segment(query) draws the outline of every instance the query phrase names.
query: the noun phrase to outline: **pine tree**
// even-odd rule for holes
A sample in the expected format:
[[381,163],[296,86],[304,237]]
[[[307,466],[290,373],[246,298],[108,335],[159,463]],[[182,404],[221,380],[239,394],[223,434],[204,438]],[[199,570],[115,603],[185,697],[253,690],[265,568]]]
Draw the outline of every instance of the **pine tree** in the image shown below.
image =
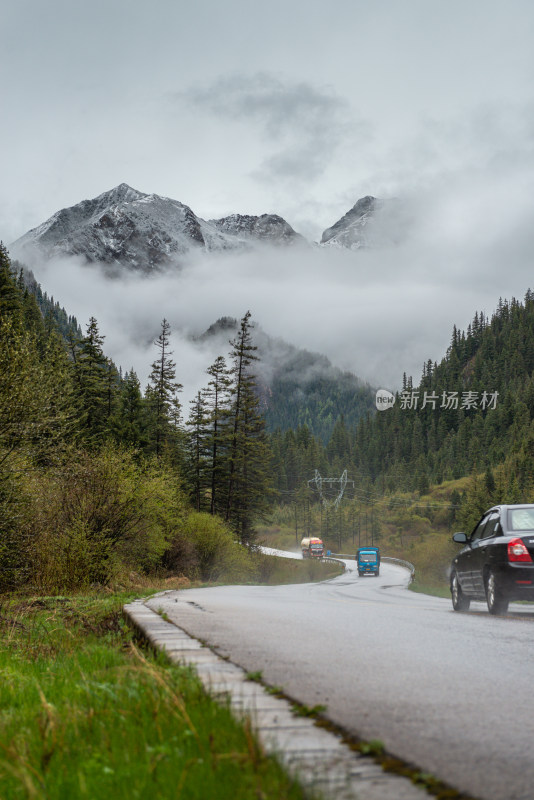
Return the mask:
[[162,455],[165,444],[173,430],[177,430],[180,410],[177,394],[182,389],[182,385],[176,381],[176,364],[171,358],[172,352],[169,348],[170,344],[170,323],[164,318],[161,324],[161,332],[154,344],[159,352],[157,359],[153,362],[146,394],[146,398],[149,412],[151,437],[153,450],[158,458]]
[[116,436],[118,440],[134,448],[142,448],[147,445],[146,428],[144,414],[145,410],[138,377],[133,368],[128,372],[126,372],[120,385],[116,426]]
[[107,428],[111,430],[113,424],[113,420],[116,415],[118,408],[120,385],[120,376],[118,371],[113,363],[110,359],[106,359],[105,368],[106,400],[106,420]]
[[273,483],[271,456],[267,443],[264,421],[260,413],[255,377],[251,370],[252,363],[257,360],[256,347],[252,344],[250,312],[247,312],[241,321],[236,338],[230,342],[232,346],[231,356],[233,364],[231,371],[232,381],[231,426],[231,436],[229,450],[229,469],[226,514],[226,519],[237,532],[242,543],[252,543],[254,536],[253,525],[256,518],[265,513],[268,507]]
[[42,390],[47,397],[45,423],[39,437],[38,456],[40,464],[50,463],[59,458],[68,445],[77,442],[82,429],[82,414],[75,384],[75,378],[72,364],[69,359],[64,342],[58,331],[53,330],[47,338],[43,358],[43,383]]
[[71,352],[75,359],[75,369],[81,410],[84,416],[85,428],[90,439],[101,439],[107,429],[109,400],[108,395],[109,391],[107,373],[108,361],[102,349],[104,338],[99,332],[97,320],[91,316],[86,329],[86,335],[79,342],[77,348],[73,341],[70,342]]
[[206,371],[211,378],[204,393],[209,411],[209,431],[207,439],[207,446],[210,451],[210,464],[209,468],[210,480],[210,513],[213,514],[223,508],[224,496],[224,482],[226,470],[228,446],[229,397],[230,385],[230,378],[224,357],[220,355]]
[[9,316],[14,324],[20,327],[22,320],[22,300],[21,293],[17,286],[17,282],[12,271],[12,267],[8,252],[2,242],[0,242],[0,316]]
[[190,401],[190,415],[186,424],[189,430],[188,465],[188,474],[192,497],[197,511],[204,510],[207,485],[206,474],[209,466],[208,461],[209,452],[208,447],[207,410],[206,403],[201,391],[198,391],[194,400]]

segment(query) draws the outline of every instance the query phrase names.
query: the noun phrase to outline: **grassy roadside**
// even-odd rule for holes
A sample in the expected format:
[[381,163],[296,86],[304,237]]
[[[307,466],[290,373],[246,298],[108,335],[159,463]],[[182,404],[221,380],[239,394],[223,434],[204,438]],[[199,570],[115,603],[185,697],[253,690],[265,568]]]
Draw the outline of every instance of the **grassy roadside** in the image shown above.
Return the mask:
[[450,599],[451,596],[449,586],[445,587],[440,585],[427,584],[416,579],[410,584],[409,589],[414,592],[430,595],[432,596]]
[[126,594],[94,594],[89,596],[18,598],[0,600],[0,796],[4,800],[23,798],[50,800],[114,798],[222,798],[303,798],[303,793],[274,760],[265,756],[249,729],[236,723],[228,710],[210,701],[191,671],[172,665],[162,656],[144,652],[135,645],[131,631],[121,614],[122,605],[133,597]]
[[258,569],[259,583],[271,585],[294,583],[303,583],[327,580],[342,574],[344,570],[342,565],[331,562],[323,562],[311,559],[301,560],[275,556],[259,554]]
[[[410,561],[416,567],[415,580],[410,589],[442,597],[450,597],[449,584],[449,570],[452,559],[461,549],[452,542],[452,534],[460,524],[455,518],[460,496],[468,489],[469,478],[461,478],[430,487],[424,495],[414,492],[397,492],[377,497],[373,504],[346,501],[343,518],[333,516],[330,522],[330,535],[324,534],[324,519],[322,537],[326,547],[334,552],[354,553],[358,545],[377,544],[383,555]],[[295,534],[295,508],[292,504],[276,507],[270,524],[258,527],[259,539],[266,545],[290,550],[296,549],[305,529],[303,523],[310,525],[311,535],[321,535],[321,515],[319,506],[312,506],[305,520],[301,513],[299,520],[299,533]]]

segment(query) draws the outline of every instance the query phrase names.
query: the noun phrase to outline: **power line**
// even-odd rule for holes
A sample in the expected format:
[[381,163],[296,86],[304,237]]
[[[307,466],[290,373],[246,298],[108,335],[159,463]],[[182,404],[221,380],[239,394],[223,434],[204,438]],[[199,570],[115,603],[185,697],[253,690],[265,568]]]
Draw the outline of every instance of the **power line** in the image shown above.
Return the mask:
[[[340,478],[322,478],[318,470],[316,468],[314,478],[308,480],[308,487],[314,485],[319,494],[322,505],[327,509],[331,504],[337,509],[343,497],[347,484],[351,483],[354,489],[354,481],[348,479],[348,473],[345,468]],[[336,497],[333,499],[327,498],[322,489],[333,491],[331,490],[336,486],[338,486]]]
[[[354,487],[355,481],[347,478],[344,483],[344,476],[346,477],[347,469],[340,478],[322,478],[319,472],[315,470],[314,478],[307,480],[308,488],[312,490],[314,485],[319,494],[320,501],[326,508],[333,504],[337,508],[343,497],[347,485],[351,484],[355,497],[352,498],[370,505],[385,504],[396,507],[403,508],[414,507],[444,509],[457,509],[462,507],[458,504],[432,501],[417,501],[409,498],[405,499],[383,495],[379,495],[375,492]],[[325,498],[323,488],[333,489],[336,483],[340,485],[334,500]],[[277,493],[293,497],[297,495],[300,489],[279,489]],[[286,476],[290,477],[302,477],[300,476]]]

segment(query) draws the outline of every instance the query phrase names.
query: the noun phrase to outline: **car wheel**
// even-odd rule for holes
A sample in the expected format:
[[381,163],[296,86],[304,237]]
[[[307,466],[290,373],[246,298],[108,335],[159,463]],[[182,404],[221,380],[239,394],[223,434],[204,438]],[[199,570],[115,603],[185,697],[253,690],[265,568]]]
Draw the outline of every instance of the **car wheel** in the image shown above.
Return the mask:
[[451,594],[453,609],[458,612],[467,611],[470,606],[470,599],[464,595],[460,586],[456,573],[454,573],[451,582]]
[[495,615],[505,614],[507,612],[509,602],[507,598],[503,596],[500,590],[494,572],[489,572],[486,583],[486,596],[489,613]]

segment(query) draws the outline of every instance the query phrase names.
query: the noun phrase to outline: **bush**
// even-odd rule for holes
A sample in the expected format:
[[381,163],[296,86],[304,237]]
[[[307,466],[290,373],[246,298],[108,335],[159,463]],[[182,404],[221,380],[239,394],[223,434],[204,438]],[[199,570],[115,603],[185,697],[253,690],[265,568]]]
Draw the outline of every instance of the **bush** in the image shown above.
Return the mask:
[[33,475],[33,514],[29,523],[34,532],[32,583],[49,591],[79,588],[95,583],[108,583],[124,566],[147,572],[157,566],[183,518],[185,504],[175,473],[154,461],[139,463],[132,452],[107,444],[97,452],[76,452],[61,467]]
[[28,577],[33,538],[26,524],[32,503],[32,497],[27,488],[26,483],[22,477],[28,469],[28,462],[21,454],[13,453],[10,457],[10,464],[9,468],[0,469],[0,592],[12,590],[25,581]]
[[246,548],[234,540],[234,535],[221,519],[207,513],[195,512],[188,515],[183,528],[183,534],[194,548],[196,559],[198,577],[205,581],[215,581],[219,580],[234,581],[252,580],[255,575],[255,567]]

